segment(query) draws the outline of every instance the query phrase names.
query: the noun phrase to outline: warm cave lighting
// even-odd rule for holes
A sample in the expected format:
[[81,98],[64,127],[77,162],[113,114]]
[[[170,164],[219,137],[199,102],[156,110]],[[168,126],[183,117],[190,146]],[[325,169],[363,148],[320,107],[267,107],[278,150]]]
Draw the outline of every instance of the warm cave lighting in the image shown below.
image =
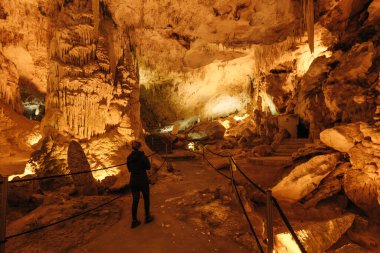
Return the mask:
[[41,140],[42,136],[41,134],[32,134],[28,136],[27,139],[27,144],[31,146],[34,146],[35,145]]
[[278,115],[279,113],[276,106],[275,105],[272,99],[272,97],[265,92],[261,92],[260,94],[263,99],[263,109],[268,108],[269,108],[270,111],[272,115]]
[[[276,247],[278,252],[291,253],[301,253],[301,252],[297,244],[290,233],[284,232],[286,233],[277,234],[276,237],[277,245]],[[308,236],[309,232],[305,230],[299,230],[301,231],[297,231],[297,235],[300,239],[302,238],[306,239]]]
[[194,152],[195,148],[195,143],[194,142],[190,142],[188,145],[188,149],[191,150],[193,150]]
[[169,125],[171,126],[166,126],[158,131],[160,132],[158,133],[168,133],[173,131],[174,125]]
[[247,114],[246,114],[242,116],[234,116],[234,120],[237,121],[241,121],[247,118],[248,117],[250,116]]
[[[116,167],[115,169],[103,170],[92,172],[93,177],[97,180],[100,181],[104,180],[106,177],[111,176],[117,175],[119,172],[119,171]],[[103,167],[98,167],[94,169],[100,169]]]
[[221,117],[229,115],[233,113],[242,109],[242,102],[240,98],[227,95],[224,95],[220,96],[215,99],[210,100],[205,107],[205,115],[212,118]]
[[8,177],[8,181],[12,181],[14,178],[19,177],[25,177],[25,176],[34,174],[33,169],[32,171],[32,167],[30,163],[27,163],[25,167],[24,173],[23,174],[13,175]]
[[230,125],[230,121],[229,120],[225,120],[220,122],[227,130],[231,127]]

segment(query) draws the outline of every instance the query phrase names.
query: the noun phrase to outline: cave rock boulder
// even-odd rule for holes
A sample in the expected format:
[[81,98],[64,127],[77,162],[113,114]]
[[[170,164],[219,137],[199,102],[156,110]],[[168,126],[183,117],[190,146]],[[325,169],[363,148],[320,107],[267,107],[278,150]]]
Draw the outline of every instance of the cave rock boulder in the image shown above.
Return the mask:
[[68,168],[71,173],[82,172],[89,172],[72,176],[76,190],[81,195],[94,195],[98,194],[98,191],[96,183],[91,171],[90,165],[87,159],[83,149],[79,143],[75,141],[71,141],[68,150],[67,154]]
[[360,122],[358,123],[354,123],[346,125],[339,126],[331,128],[325,130],[320,133],[320,140],[326,145],[332,148],[341,152],[348,152],[353,146],[354,148],[355,143],[360,141],[364,138],[362,133],[360,130]]
[[366,212],[369,216],[376,216],[380,215],[380,133],[380,127],[363,122],[359,122],[336,127],[323,131],[320,135],[321,141],[327,145],[339,151],[349,153],[350,161],[351,166],[345,172],[343,180],[343,185],[345,193],[352,202]]
[[380,2],[378,1],[373,1],[368,8],[368,9],[369,16],[367,20],[368,23],[372,23],[379,22],[380,20]]
[[223,125],[216,121],[211,121],[213,122],[203,122],[195,126],[187,135],[188,138],[192,140],[214,140],[223,139],[226,129]]
[[[367,142],[363,142],[362,144],[358,144],[353,148],[349,152],[352,168],[347,171],[344,176],[344,186],[345,192],[349,199],[369,215],[375,217],[380,215],[380,158],[379,151],[375,151],[376,149],[380,149],[380,145]],[[376,148],[370,148],[370,144]]]
[[306,208],[315,206],[319,203],[318,202],[340,192],[343,186],[343,177],[345,173],[349,168],[350,167],[350,163],[346,162],[337,166],[337,168],[332,172],[324,179],[321,182],[321,183],[318,188],[305,198],[305,202],[304,205]]
[[313,157],[308,161],[295,167],[290,174],[281,180],[272,190],[273,196],[281,200],[292,202],[296,202],[300,200],[309,194],[318,187],[322,179],[324,179],[331,172],[335,169],[340,157],[340,153],[333,153],[331,154],[321,155]]
[[[296,225],[296,232],[301,241],[305,248],[308,253],[317,253],[324,252],[340,239],[343,234],[351,227],[353,223],[355,218],[355,214],[345,214],[343,216],[328,220],[324,221],[314,222],[309,224],[303,225]],[[289,233],[277,233],[275,236],[275,246],[276,252],[283,253],[290,253],[301,252]]]
[[356,44],[350,49],[350,51],[344,54],[338,59],[340,63],[330,74],[328,80],[329,83],[343,83],[366,78],[366,75],[373,63],[374,58],[376,54],[376,50],[372,42],[364,42],[366,43]]

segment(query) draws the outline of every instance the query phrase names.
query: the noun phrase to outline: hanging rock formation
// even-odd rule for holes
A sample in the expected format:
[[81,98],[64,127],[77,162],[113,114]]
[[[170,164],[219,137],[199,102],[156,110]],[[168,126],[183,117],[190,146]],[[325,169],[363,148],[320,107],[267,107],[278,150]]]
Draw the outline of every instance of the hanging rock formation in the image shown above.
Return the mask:
[[18,112],[22,112],[22,108],[20,95],[20,91],[18,83],[19,75],[18,75],[16,66],[0,52],[0,97],[2,102],[6,104],[11,106],[14,110]]
[[116,29],[112,19],[99,10],[99,1],[90,1],[78,0],[61,4],[55,12],[56,16],[51,22],[50,26],[53,31],[49,45],[50,65],[48,83],[48,90],[46,102],[47,114],[42,124],[45,135],[55,134],[88,140],[92,137],[104,134],[109,129],[114,129],[127,140],[135,136],[141,136],[141,126],[139,120],[139,99],[137,69],[137,63],[133,55],[133,46],[127,32],[121,31]]

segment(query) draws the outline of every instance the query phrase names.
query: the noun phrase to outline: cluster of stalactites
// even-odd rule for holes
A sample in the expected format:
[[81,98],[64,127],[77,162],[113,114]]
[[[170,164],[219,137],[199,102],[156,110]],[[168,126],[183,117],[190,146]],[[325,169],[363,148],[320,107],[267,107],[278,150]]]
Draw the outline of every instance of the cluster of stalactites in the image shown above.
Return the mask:
[[22,112],[22,108],[20,95],[18,82],[19,78],[16,66],[12,62],[7,59],[0,52],[0,98],[2,102],[6,104],[11,106],[15,111]]
[[[70,8],[69,15],[63,9],[61,15],[76,16],[74,25],[72,19],[66,26],[65,19],[58,19],[59,24],[51,25],[61,27],[53,32],[49,50],[51,60],[50,65],[48,83],[48,92],[46,101],[47,115],[44,125],[62,134],[68,134],[81,139],[89,139],[94,136],[104,134],[108,129],[116,127],[132,128],[131,124],[124,124],[128,119],[129,110],[133,106],[132,93],[138,84],[135,65],[129,52],[128,37],[120,31],[115,30],[112,26],[100,29],[101,23],[99,17],[99,1],[92,0],[92,15],[89,15],[88,10],[84,11],[80,9]],[[133,130],[123,129],[129,133]]]

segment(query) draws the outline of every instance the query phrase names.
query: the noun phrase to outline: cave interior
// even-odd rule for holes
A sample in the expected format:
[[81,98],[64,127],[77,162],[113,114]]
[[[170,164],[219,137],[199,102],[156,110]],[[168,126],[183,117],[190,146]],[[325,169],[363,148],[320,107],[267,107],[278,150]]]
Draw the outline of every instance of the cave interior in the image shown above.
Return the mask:
[[[308,252],[355,253],[380,251],[380,0],[93,0],[0,0],[0,151],[1,200],[0,215],[0,253],[42,252],[46,253],[89,252],[274,252],[279,253]],[[125,164],[134,140],[138,140],[151,165],[149,173],[154,223],[140,226],[137,234],[129,229],[131,200],[128,171]],[[82,212],[80,218],[64,221]]]

